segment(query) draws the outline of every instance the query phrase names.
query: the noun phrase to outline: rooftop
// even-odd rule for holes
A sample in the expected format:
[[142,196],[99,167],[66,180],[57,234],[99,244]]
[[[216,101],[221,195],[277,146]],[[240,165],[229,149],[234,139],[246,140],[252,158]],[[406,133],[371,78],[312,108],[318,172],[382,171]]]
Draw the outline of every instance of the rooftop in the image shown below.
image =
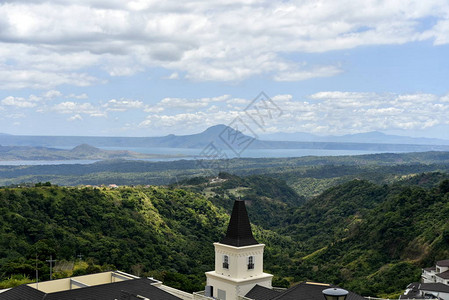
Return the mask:
[[264,300],[269,300],[274,298],[280,295],[282,293],[269,288],[268,288],[258,285],[256,285],[244,296],[251,299]]
[[220,242],[220,243],[232,246],[240,247],[259,244],[253,236],[250,222],[248,216],[244,201],[242,200],[235,200],[229,224],[227,230],[226,235]]
[[443,279],[449,279],[449,270],[446,271],[441,273],[436,274],[436,276],[437,276]]
[[[449,293],[449,286],[441,283],[412,283],[407,286],[407,289],[414,290],[430,291],[435,292],[440,292]],[[400,298],[403,299],[403,297]]]
[[449,259],[445,260],[443,260],[437,261],[436,265],[442,267],[449,267]]
[[[270,289],[263,288],[259,286],[254,287],[246,296],[246,297],[257,300],[323,300],[324,298],[322,291],[335,286],[327,284],[308,282],[303,282],[288,289],[282,292],[278,292],[271,290],[271,292],[266,291]],[[349,300],[365,300],[365,298],[350,291],[346,299]]]
[[[59,286],[62,282],[58,280],[50,281],[39,283],[39,291],[31,285],[22,285],[4,292],[0,294],[0,300],[15,300],[19,299],[24,300],[71,300],[75,299],[80,300],[110,300],[121,299],[125,300],[132,299],[142,299],[146,298],[154,300],[180,300],[180,298],[166,292],[154,285],[160,282],[147,278],[131,278],[115,282],[103,283],[82,287],[76,283],[69,289],[64,289]],[[87,282],[89,276],[98,275],[112,275],[116,272],[104,272],[104,273],[82,276]],[[90,278],[94,283],[98,283],[95,277]],[[46,291],[41,290],[42,285]],[[66,278],[69,280],[77,277],[72,278]]]

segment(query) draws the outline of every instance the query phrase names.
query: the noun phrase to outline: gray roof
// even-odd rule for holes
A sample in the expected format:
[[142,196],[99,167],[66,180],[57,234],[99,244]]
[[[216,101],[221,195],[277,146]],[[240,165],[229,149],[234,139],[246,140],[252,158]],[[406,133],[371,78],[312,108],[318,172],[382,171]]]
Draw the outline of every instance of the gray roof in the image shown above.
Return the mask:
[[449,267],[449,259],[445,260],[443,260],[437,261],[436,265],[442,267]]
[[142,278],[112,283],[99,285],[71,290],[52,293],[47,294],[25,285],[20,286],[0,294],[0,300],[76,300],[103,300],[126,299],[136,299],[136,294],[154,300],[179,300],[181,299],[168,293],[150,284],[154,283],[154,281],[146,278]]
[[437,276],[443,279],[449,279],[449,270],[446,271],[441,273],[436,274],[436,276]]
[[264,300],[269,300],[276,297],[280,295],[281,292],[268,288],[258,285],[256,285],[244,296],[251,299]]
[[422,268],[426,271],[436,271],[436,267],[429,267],[427,268]]
[[38,300],[43,299],[44,295],[46,294],[42,292],[26,285],[20,285],[2,293],[0,293],[0,300]]
[[[258,296],[261,298],[254,298],[248,296],[251,291],[245,296],[256,300],[323,300],[324,298],[322,291],[328,288],[336,286],[328,285],[318,284],[303,282],[284,291],[280,293],[276,296],[273,292],[272,297]],[[365,298],[350,291],[346,299],[349,300],[365,300]],[[260,293],[254,293],[251,295],[256,296],[260,295]]]
[[425,291],[440,292],[449,293],[449,286],[441,283],[412,283],[406,288],[411,289]]

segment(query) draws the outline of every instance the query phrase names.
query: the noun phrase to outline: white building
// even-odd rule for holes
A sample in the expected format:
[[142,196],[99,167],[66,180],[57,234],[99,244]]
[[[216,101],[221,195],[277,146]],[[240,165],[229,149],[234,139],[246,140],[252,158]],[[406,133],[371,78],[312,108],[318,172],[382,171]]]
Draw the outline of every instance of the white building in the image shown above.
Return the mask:
[[449,286],[441,283],[410,283],[403,295],[399,296],[401,300],[410,299],[434,299],[449,300]]
[[440,260],[442,261],[437,261],[436,266],[422,269],[422,273],[421,277],[423,283],[443,283],[441,284],[449,285],[449,260]]
[[214,243],[215,251],[215,271],[206,272],[207,282],[206,292],[209,296],[223,300],[236,300],[240,296],[245,296],[251,289],[257,285],[272,289],[272,275],[263,272],[263,258],[264,244],[260,244],[254,239],[244,202],[245,201],[237,200],[234,205],[226,235],[220,242]]

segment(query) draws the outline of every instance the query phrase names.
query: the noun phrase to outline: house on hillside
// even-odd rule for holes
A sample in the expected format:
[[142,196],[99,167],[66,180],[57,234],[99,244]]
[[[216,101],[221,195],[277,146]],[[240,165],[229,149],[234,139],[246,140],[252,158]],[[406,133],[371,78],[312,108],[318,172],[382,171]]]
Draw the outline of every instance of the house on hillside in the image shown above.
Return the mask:
[[408,285],[406,290],[403,295],[401,295],[399,299],[403,300],[408,299],[436,299],[449,300],[449,286],[445,284],[439,283],[412,283]]
[[400,296],[400,299],[438,299],[449,300],[449,260],[441,260],[437,261],[435,267],[422,268],[421,283],[412,283],[408,285],[406,290],[403,295]]
[[441,283],[447,285],[449,285],[449,259],[447,260],[443,260],[437,261],[435,266],[433,267],[426,268],[422,269],[422,273],[421,277],[422,279],[422,283]]
[[[342,290],[328,284],[305,282],[288,289],[277,289],[272,287],[272,275],[263,271],[263,254],[265,245],[257,242],[253,236],[251,226],[243,199],[236,200],[233,209],[225,237],[215,244],[215,271],[206,272],[207,283],[205,291],[190,294],[164,285],[159,281],[149,278],[142,278],[118,271],[101,273],[22,285],[0,293],[0,300],[74,300],[143,300],[147,299],[156,300],[210,300],[214,299],[227,300],[326,300],[322,291],[330,293],[329,299],[348,300],[365,300],[363,297],[354,293]],[[337,291],[345,295],[335,296]]]

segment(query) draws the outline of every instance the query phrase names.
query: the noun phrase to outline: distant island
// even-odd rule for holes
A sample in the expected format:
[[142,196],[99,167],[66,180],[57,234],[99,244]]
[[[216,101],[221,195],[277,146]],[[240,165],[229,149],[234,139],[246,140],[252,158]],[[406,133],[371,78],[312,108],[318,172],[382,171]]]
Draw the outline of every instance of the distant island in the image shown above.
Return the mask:
[[68,150],[44,147],[20,146],[0,146],[0,161],[32,160],[100,160],[123,159],[144,159],[167,158],[181,158],[186,156],[178,155],[154,154],[144,154],[125,150],[115,151],[103,150],[87,144],[82,144]]

